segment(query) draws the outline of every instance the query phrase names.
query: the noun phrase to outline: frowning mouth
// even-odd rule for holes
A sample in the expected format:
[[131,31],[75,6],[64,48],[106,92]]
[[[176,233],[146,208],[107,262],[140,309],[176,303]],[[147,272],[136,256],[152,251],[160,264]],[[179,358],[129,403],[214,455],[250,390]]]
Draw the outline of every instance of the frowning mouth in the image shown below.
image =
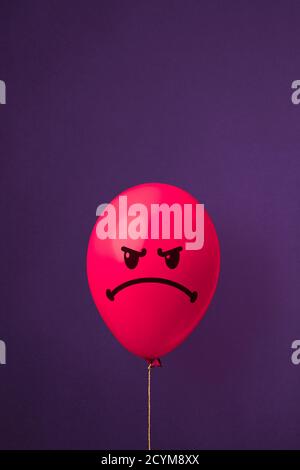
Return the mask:
[[186,287],[181,284],[171,280],[163,278],[155,277],[145,277],[143,278],[139,278],[127,281],[121,284],[112,290],[108,289],[106,291],[106,295],[109,300],[114,301],[116,294],[125,288],[136,284],[147,283],[159,283],[171,286],[178,289],[187,295],[190,299],[191,303],[195,302],[198,296],[198,292],[190,290]]

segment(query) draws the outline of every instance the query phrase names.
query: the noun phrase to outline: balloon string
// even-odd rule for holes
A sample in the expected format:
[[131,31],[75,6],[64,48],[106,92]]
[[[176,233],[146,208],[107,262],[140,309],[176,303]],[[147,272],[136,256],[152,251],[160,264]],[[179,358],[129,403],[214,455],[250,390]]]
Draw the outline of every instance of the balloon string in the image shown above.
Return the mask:
[[148,445],[148,449],[150,452],[151,448],[151,362],[148,366],[148,427],[147,431]]

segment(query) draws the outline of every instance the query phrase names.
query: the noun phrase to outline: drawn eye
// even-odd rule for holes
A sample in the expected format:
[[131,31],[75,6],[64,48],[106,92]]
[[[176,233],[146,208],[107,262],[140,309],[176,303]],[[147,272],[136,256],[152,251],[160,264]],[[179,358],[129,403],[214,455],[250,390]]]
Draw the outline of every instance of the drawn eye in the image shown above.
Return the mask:
[[126,266],[130,269],[135,269],[138,264],[140,256],[141,257],[145,256],[146,254],[146,250],[144,247],[141,251],[137,251],[124,246],[120,248],[124,253],[124,259]]
[[158,255],[165,258],[166,265],[171,269],[175,269],[178,265],[180,260],[180,251],[182,251],[182,247],[176,247],[176,248],[163,252],[163,251],[160,247],[157,251]]

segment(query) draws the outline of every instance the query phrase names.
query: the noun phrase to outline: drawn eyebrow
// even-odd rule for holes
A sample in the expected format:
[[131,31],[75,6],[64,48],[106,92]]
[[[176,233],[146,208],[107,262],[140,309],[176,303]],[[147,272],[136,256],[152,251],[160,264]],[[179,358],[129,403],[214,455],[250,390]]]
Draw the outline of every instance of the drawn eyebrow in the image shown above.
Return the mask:
[[138,251],[127,247],[126,246],[122,246],[121,249],[123,252],[128,253],[132,253],[138,255],[140,257],[141,257],[145,256],[147,251],[146,250],[144,247],[141,251]]
[[168,256],[170,254],[174,253],[176,251],[181,252],[183,248],[181,246],[177,246],[179,247],[176,247],[172,249],[164,251],[160,248],[158,248],[157,253],[159,256],[164,257]]

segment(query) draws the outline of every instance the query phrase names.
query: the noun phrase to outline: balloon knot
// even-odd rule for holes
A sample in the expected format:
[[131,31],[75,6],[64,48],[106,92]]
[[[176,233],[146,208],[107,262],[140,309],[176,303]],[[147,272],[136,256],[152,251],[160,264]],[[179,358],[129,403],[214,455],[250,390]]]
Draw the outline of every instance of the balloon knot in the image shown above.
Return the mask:
[[155,358],[153,359],[147,359],[148,367],[162,367],[162,364],[160,359],[159,358]]

